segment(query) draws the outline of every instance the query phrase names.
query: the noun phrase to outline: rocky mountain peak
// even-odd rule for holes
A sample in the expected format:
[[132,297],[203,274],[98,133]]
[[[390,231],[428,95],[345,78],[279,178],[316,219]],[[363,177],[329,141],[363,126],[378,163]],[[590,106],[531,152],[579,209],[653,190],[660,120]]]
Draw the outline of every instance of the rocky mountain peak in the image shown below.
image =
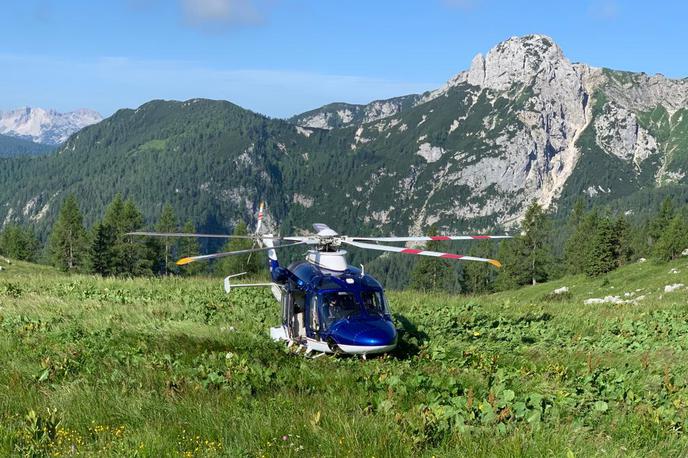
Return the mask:
[[6,135],[48,145],[55,145],[63,143],[70,135],[87,126],[102,121],[102,115],[90,109],[81,109],[66,113],[60,113],[55,110],[50,109],[23,107],[6,112],[0,112],[0,134]]
[[556,77],[558,73],[573,73],[573,68],[570,62],[565,58],[561,49],[552,39],[543,35],[529,35],[524,37],[513,37],[493,47],[484,57],[480,54],[476,55],[472,62],[469,70],[465,72],[462,79],[470,84],[497,90],[507,90],[515,84],[521,83],[527,84],[537,77],[551,79]]

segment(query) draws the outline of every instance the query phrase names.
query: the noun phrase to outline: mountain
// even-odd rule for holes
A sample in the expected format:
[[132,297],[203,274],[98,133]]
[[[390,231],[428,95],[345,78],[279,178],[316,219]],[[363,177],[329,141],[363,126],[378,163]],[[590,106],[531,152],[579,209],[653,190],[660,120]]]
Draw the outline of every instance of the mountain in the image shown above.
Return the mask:
[[157,217],[164,202],[169,201],[183,219],[190,218],[205,230],[228,230],[239,218],[252,219],[257,203],[264,198],[282,233],[310,229],[309,224],[318,220],[344,231],[364,234],[419,233],[435,223],[440,231],[481,230],[516,224],[533,198],[552,210],[566,210],[579,196],[591,203],[647,210],[660,194],[688,195],[688,81],[598,68],[570,62],[551,38],[539,35],[511,38],[474,58],[470,66],[435,91],[374,102],[367,105],[333,104],[284,120],[267,118],[227,102],[195,99],[184,102],[152,101],[134,110],[120,110],[111,117],[76,133],[52,156],[0,159],[0,222],[26,221],[44,234],[65,194],[73,191],[80,197],[88,223],[97,219],[116,191],[136,199],[150,223]]
[[50,146],[33,142],[31,141],[3,135],[0,135],[0,157],[5,157],[27,155],[38,155],[47,153],[53,150],[55,148]]
[[330,129],[371,122],[392,116],[409,107],[413,106],[421,97],[420,95],[408,95],[391,99],[375,101],[365,105],[359,105],[344,103],[333,103],[289,118],[290,122],[303,127]]
[[83,109],[67,113],[59,113],[54,110],[48,110],[41,108],[32,108],[26,107],[7,112],[0,112],[0,134],[30,140],[34,142],[50,145],[57,145],[63,143],[72,134],[87,126],[102,121],[102,116],[93,110]]

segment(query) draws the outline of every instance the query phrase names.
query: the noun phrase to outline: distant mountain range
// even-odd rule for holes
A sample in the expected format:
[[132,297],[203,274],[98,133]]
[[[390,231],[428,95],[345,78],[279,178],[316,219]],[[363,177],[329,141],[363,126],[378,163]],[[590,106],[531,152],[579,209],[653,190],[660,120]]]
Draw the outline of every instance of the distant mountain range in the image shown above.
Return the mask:
[[6,112],[0,112],[0,134],[14,137],[46,145],[58,145],[65,142],[69,136],[85,127],[101,121],[103,116],[93,110],[83,109],[67,113],[60,113],[54,110],[48,110],[41,108],[30,108],[26,107]]
[[94,221],[117,191],[132,197],[141,205],[149,222],[157,217],[164,202],[169,201],[183,219],[190,218],[204,229],[229,229],[239,218],[252,219],[258,202],[264,198],[282,233],[308,229],[311,222],[322,221],[338,229],[363,234],[420,233],[433,223],[440,231],[475,230],[512,225],[521,218],[528,203],[535,199],[549,209],[567,209],[580,196],[592,203],[647,209],[654,196],[668,192],[685,192],[688,167],[688,81],[600,68],[570,62],[551,38],[539,35],[512,38],[475,57],[468,70],[460,72],[438,90],[359,105],[336,103],[284,120],[270,119],[227,102],[195,99],[184,102],[152,101],[134,110],[124,110],[71,136],[54,154],[37,158],[3,159],[0,165],[0,222],[25,221],[42,230],[53,221],[61,200],[70,191],[79,196],[88,221]]

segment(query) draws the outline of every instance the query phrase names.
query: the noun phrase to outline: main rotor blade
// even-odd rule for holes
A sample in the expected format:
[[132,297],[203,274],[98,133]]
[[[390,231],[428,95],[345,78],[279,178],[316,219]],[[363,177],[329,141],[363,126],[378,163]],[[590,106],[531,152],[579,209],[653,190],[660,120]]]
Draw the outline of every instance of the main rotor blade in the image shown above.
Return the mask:
[[446,253],[430,251],[415,249],[391,246],[363,243],[350,240],[343,240],[344,243],[360,248],[380,251],[384,251],[415,255],[437,257],[447,259],[458,259],[470,261],[487,262],[498,268],[501,267],[501,263],[496,260],[471,256],[450,253]]
[[276,249],[299,245],[305,244],[305,242],[298,242],[270,247],[255,248],[228,252],[216,253],[212,254],[188,257],[182,258],[175,263],[180,266],[188,264],[196,261],[213,259],[225,257],[263,251],[267,251],[271,249]]
[[222,234],[212,234],[190,233],[173,233],[153,232],[137,231],[128,233],[125,235],[141,236],[164,237],[186,237],[209,238],[229,238],[248,239],[252,239],[252,236],[237,236]]
[[485,235],[466,235],[462,236],[425,236],[393,237],[395,236],[387,237],[348,237],[351,239],[357,241],[370,241],[391,242],[438,241],[461,240],[476,240],[499,239],[505,239],[512,238],[512,236],[504,235],[491,236]]
[[[185,233],[173,233],[151,232],[136,231],[127,233],[126,235],[142,236],[165,237],[190,237],[203,238],[244,239],[254,240],[258,236],[252,235],[240,236],[236,235],[218,234]],[[261,238],[269,238],[275,240],[280,240],[282,238],[270,236]]]

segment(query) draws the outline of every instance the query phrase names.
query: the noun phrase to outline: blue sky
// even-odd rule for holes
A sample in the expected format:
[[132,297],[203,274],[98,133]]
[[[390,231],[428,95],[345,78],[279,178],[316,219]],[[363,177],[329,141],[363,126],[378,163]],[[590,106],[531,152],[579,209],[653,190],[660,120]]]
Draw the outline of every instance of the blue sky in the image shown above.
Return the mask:
[[471,58],[510,36],[540,33],[553,37],[570,60],[625,70],[661,73],[674,78],[688,77],[688,54],[684,39],[688,2],[599,0],[565,1],[429,0],[425,1],[238,0],[4,0],[0,9],[0,111],[22,106],[38,106],[66,111],[88,106],[107,116],[119,108],[135,107],[151,99],[186,99],[196,97],[223,99],[271,116],[284,117],[335,101],[358,103],[436,88],[455,74],[469,66]]

